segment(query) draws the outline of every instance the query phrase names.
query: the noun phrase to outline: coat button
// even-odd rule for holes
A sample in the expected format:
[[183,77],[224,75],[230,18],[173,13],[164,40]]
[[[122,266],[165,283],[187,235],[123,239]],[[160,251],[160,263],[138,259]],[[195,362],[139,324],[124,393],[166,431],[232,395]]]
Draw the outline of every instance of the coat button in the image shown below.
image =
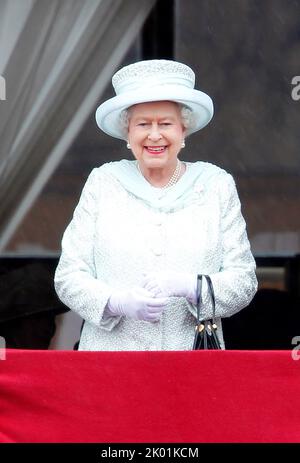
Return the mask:
[[162,249],[157,247],[156,247],[152,249],[154,250],[153,251],[154,255],[159,256],[163,255],[162,254]]
[[153,219],[153,224],[156,226],[161,226],[163,223],[163,219],[161,215],[162,214],[158,214],[154,216]]

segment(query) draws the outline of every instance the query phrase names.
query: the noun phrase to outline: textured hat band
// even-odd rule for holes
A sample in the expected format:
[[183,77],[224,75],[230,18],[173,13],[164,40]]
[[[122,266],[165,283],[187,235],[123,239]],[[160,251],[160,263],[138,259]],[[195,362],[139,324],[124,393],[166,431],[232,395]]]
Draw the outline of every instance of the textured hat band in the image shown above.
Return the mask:
[[115,87],[115,91],[117,95],[127,92],[145,89],[158,86],[171,85],[178,85],[183,86],[189,88],[193,88],[194,86],[193,82],[190,80],[180,76],[170,75],[165,75],[161,76],[150,76],[142,79],[136,79],[132,78],[120,83]]

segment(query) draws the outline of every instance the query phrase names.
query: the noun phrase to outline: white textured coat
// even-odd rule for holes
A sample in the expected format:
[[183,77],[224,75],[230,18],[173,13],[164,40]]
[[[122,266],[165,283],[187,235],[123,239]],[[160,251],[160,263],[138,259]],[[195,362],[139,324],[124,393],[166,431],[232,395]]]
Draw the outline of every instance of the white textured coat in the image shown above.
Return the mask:
[[[85,320],[79,346],[79,350],[190,350],[193,342],[195,324],[196,308],[184,298],[172,298],[160,321],[155,323],[134,320],[123,317],[107,317],[104,310],[112,291],[139,285],[144,272],[172,270],[182,272],[210,274],[215,290],[218,333],[224,348],[221,323],[221,318],[231,316],[249,304],[257,289],[257,282],[255,274],[255,262],[251,253],[236,188],[232,176],[212,164],[203,162],[188,163],[186,172],[170,193],[161,191],[150,186],[137,170],[135,161],[122,161],[105,164],[93,170],[86,183],[72,220],[65,232],[62,243],[62,252],[55,276],[55,286],[60,299]],[[212,309],[206,287],[203,283],[203,319],[210,318]]]

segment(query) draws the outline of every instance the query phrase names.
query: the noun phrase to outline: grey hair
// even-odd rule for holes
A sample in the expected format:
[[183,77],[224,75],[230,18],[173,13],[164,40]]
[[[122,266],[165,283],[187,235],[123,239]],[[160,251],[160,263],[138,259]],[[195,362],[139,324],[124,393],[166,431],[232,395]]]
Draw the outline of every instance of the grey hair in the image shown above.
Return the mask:
[[[185,128],[189,131],[195,127],[195,120],[193,111],[188,107],[182,104],[178,103],[177,103],[180,109],[182,123]],[[119,117],[119,121],[121,129],[124,135],[125,140],[126,139],[129,125],[129,108],[122,110]]]
[[182,104],[179,104],[180,109],[181,113],[181,117],[183,125],[187,130],[190,129],[190,130],[194,128],[195,126],[195,121],[194,112],[188,107]]

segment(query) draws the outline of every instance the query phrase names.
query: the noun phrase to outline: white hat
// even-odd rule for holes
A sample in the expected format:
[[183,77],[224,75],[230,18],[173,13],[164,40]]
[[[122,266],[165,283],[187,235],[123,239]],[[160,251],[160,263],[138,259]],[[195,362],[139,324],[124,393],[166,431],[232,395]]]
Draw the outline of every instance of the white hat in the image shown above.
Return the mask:
[[122,139],[127,139],[122,126],[120,116],[121,112],[133,105],[140,103],[158,101],[173,101],[184,105],[191,109],[193,113],[193,123],[192,127],[188,127],[186,135],[193,133],[207,125],[213,116],[213,103],[210,97],[206,94],[200,91],[194,89],[195,79],[195,75],[191,68],[184,64],[175,61],[167,60],[146,60],[134,63],[124,67],[114,74],[112,78],[112,84],[116,93],[116,96],[106,101],[99,106],[96,111],[96,121],[99,128],[109,135]]

